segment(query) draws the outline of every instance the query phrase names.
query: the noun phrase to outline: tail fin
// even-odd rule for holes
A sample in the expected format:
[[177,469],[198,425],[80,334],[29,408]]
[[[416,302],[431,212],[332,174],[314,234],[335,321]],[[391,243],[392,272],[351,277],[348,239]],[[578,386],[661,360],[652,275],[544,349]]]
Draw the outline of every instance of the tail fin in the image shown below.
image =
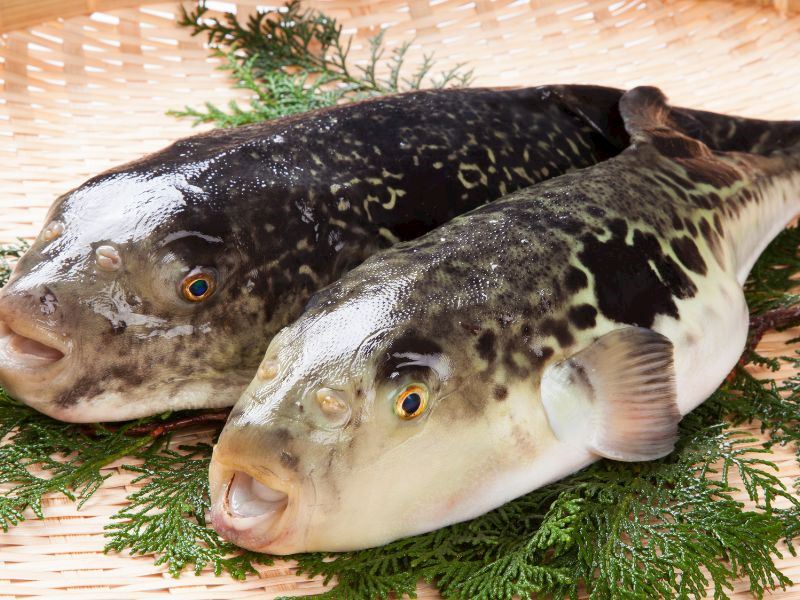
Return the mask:
[[800,121],[773,121],[748,118],[679,107],[669,106],[663,93],[655,87],[639,87],[627,93],[621,89],[592,85],[571,84],[565,85],[542,86],[557,96],[564,109],[577,116],[621,151],[631,143],[621,112],[620,102],[624,94],[629,97],[626,101],[634,112],[646,113],[655,109],[658,115],[651,114],[647,119],[653,124],[658,123],[690,138],[700,141],[712,150],[767,155],[777,151],[795,150],[800,148]]
[[774,152],[800,148],[800,121],[773,121],[723,115],[706,111],[672,108],[671,119],[677,129],[692,137],[702,141],[715,150],[727,152],[744,152],[753,154],[768,155]]

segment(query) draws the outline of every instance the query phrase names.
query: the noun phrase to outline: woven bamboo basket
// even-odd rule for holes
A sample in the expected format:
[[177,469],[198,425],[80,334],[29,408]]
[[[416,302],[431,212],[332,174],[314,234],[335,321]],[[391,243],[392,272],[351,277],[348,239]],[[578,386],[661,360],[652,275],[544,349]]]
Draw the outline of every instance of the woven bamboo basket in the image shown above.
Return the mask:
[[[465,61],[475,69],[476,85],[528,85],[563,82],[604,84],[628,88],[640,84],[659,85],[676,104],[766,118],[800,119],[800,16],[791,16],[800,0],[781,0],[741,3],[712,0],[559,0],[309,0],[305,3],[338,18],[354,37],[353,60],[365,57],[365,40],[383,28],[390,46],[414,37],[411,62],[433,49],[442,67]],[[0,0],[0,241],[34,237],[53,198],[92,175],[191,133],[191,124],[165,115],[165,111],[208,100],[220,105],[237,96],[200,40],[175,24],[179,4],[145,0]],[[46,520],[32,519],[0,536],[0,598],[44,597],[123,598],[176,597],[227,599],[309,593],[322,590],[322,583],[296,577],[289,562],[261,568],[261,576],[240,582],[208,572],[173,579],[150,558],[103,554],[103,527],[133,489],[130,475],[117,464],[106,469],[112,476],[80,511],[63,496],[46,499]],[[775,459],[788,486],[800,473],[790,449],[778,449]],[[792,334],[767,334],[760,347],[764,353],[778,352]],[[245,14],[257,10],[258,0],[218,3],[217,8]],[[780,563],[789,577],[800,583],[800,560],[787,554]],[[800,599],[800,585],[774,596]],[[733,595],[747,598],[747,582],[739,582]],[[420,598],[436,598],[434,590],[420,586]],[[184,441],[207,435],[195,432],[184,434]]]

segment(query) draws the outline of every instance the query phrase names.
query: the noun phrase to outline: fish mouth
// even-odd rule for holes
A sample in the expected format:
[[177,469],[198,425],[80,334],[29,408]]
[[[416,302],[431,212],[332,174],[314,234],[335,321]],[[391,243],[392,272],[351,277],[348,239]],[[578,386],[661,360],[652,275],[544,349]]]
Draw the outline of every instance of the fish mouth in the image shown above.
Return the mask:
[[294,486],[278,478],[270,471],[261,472],[256,475],[246,471],[227,467],[212,458],[209,476],[211,487],[211,525],[224,539],[249,550],[279,554],[287,554],[293,551],[286,543],[292,534],[297,503]]
[[64,359],[68,352],[67,344],[62,340],[58,340],[53,332],[34,325],[27,324],[21,325],[16,323],[12,326],[8,321],[0,319],[0,370],[5,371],[18,369],[27,370],[37,370],[52,366]]

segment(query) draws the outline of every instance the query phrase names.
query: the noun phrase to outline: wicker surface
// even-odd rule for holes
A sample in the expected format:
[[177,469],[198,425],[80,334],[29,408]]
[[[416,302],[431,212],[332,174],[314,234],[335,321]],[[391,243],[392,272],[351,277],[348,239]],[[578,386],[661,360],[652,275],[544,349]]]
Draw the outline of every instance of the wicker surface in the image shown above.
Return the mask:
[[[463,61],[475,67],[476,83],[486,85],[588,82],[629,87],[643,83],[660,85],[675,103],[760,117],[800,119],[800,17],[787,17],[761,5],[710,1],[643,2],[467,0],[315,0],[309,3],[341,19],[358,38],[353,57],[363,56],[364,38],[387,26],[390,43],[416,37],[412,59],[434,49],[442,66]],[[201,43],[173,24],[178,5],[125,0],[0,0],[0,71],[0,241],[35,235],[52,200],[89,176],[191,132],[190,124],[165,116],[165,110],[207,100],[222,103],[235,96]],[[0,537],[0,598],[73,595],[85,598],[140,598],[181,595],[193,598],[266,598],[283,593],[319,590],[321,584],[293,578],[290,564],[263,569],[263,577],[241,583],[207,573],[173,580],[149,559],[102,555],[102,529],[130,491],[131,475],[111,466],[112,477],[79,513],[63,497],[48,500],[46,521],[30,521]],[[799,473],[790,451],[784,450],[777,456],[787,483]],[[800,582],[800,558],[783,560],[787,575]],[[245,12],[255,10],[256,1],[222,5]],[[784,336],[765,337],[764,346],[777,345]],[[800,588],[775,596],[800,599]],[[422,589],[422,597],[436,597],[429,589]],[[746,582],[736,587],[745,596]]]

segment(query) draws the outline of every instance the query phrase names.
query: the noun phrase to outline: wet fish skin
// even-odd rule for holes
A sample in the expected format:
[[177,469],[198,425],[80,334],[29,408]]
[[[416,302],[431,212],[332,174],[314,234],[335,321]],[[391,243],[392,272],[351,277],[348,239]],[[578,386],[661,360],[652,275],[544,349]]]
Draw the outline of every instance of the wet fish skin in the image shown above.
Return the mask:
[[[380,248],[418,235],[460,213],[532,182],[599,161],[623,149],[628,140],[615,106],[622,91],[590,86],[546,86],[519,90],[447,90],[410,93],[237,129],[211,132],[181,140],[166,149],[95,177],[56,201],[32,250],[19,262],[11,282],[0,294],[0,383],[17,398],[56,418],[72,421],[124,420],[172,409],[218,407],[232,404],[251,376],[271,336],[300,313],[308,296]],[[772,125],[676,108],[681,126],[720,137],[719,143],[746,137],[770,145]],[[220,279],[215,294],[203,303],[188,303],[179,296],[179,280],[196,266],[210,267]],[[780,130],[800,138],[800,126]]]
[[[653,88],[636,88],[621,100],[621,113],[632,139],[631,148],[603,163],[532,186],[455,219],[423,237],[377,254],[314,297],[304,315],[274,338],[265,355],[263,376],[256,377],[236,405],[216,447],[210,471],[213,526],[225,537],[246,548],[280,554],[365,548],[474,517],[522,494],[572,473],[603,456],[620,460],[647,460],[667,454],[674,444],[679,419],[707,398],[739,359],[747,335],[748,313],[741,286],[757,255],[800,209],[800,145],[780,122],[763,139],[773,140],[763,154],[712,151],[701,142],[678,133],[661,93]],[[397,398],[412,385],[429,389],[428,407],[418,418],[400,419],[395,412]],[[246,520],[231,504],[231,497],[252,499]],[[281,502],[259,503],[255,491],[267,487]],[[753,147],[751,136],[719,145]]]
[[[377,250],[419,235],[465,211],[535,181],[602,160],[618,152],[624,142],[592,127],[570,105],[569,88],[544,87],[515,90],[480,89],[424,91],[377,99],[237,129],[216,131],[186,138],[157,153],[99,175],[56,200],[32,249],[19,262],[10,282],[0,294],[0,382],[13,396],[58,419],[81,422],[123,420],[168,410],[232,405],[251,377],[272,335],[300,313],[307,297]],[[220,278],[215,294],[205,302],[191,304],[179,296],[179,283],[189,270],[199,266],[212,268]],[[585,114],[604,115],[615,105],[619,90],[580,87]],[[99,260],[115,261],[122,262],[115,271],[102,270]],[[31,353],[20,359],[20,347]]]

